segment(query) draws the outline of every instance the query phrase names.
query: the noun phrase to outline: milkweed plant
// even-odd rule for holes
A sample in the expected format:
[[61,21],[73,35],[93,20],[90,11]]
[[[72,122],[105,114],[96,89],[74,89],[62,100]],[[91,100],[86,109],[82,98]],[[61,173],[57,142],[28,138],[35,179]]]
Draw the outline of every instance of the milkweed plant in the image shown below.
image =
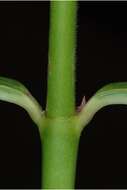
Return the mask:
[[25,109],[38,128],[40,135],[42,150],[42,181],[41,189],[74,189],[75,183],[76,164],[79,140],[82,132],[87,125],[92,119],[98,110],[107,105],[120,104],[127,104],[127,82],[112,83],[105,86],[99,90],[86,102],[84,97],[80,106],[76,109],[75,102],[75,61],[76,37],[77,9],[78,5],[77,1],[63,1],[59,0],[50,2],[50,27],[49,36],[48,69],[47,98],[46,107],[44,111],[41,106],[26,88],[24,85],[17,81],[3,77],[0,77],[0,100],[10,102],[18,105]]

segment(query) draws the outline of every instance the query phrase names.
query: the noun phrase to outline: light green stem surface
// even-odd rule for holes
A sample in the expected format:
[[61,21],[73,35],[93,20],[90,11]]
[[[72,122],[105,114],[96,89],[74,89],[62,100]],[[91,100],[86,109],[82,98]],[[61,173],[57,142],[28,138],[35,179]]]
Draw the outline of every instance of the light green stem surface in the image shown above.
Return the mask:
[[43,160],[42,171],[42,187],[45,189],[73,189],[74,187],[76,166],[77,150],[79,140],[79,136],[76,132],[76,127],[74,127],[74,122],[71,121],[75,113],[75,57],[76,35],[76,17],[77,3],[74,1],[51,1],[50,14],[50,22],[49,45],[49,54],[48,77],[47,102],[45,115],[45,119],[42,124],[43,126],[43,131],[41,131],[42,143],[42,156]]
[[66,120],[54,120],[50,119],[52,120],[46,120],[45,126],[46,130],[43,131],[42,138],[42,154],[43,158],[42,171],[43,171],[42,176],[42,187],[45,189],[74,189],[75,182],[76,162],[77,156],[77,152],[79,140],[79,136],[76,131],[74,126],[74,122]]
[[46,113],[48,117],[65,117],[73,115],[75,110],[75,57],[76,35],[76,18],[77,2],[73,1],[51,1],[50,14],[50,22],[49,45],[49,54],[48,77],[48,83],[47,100]]

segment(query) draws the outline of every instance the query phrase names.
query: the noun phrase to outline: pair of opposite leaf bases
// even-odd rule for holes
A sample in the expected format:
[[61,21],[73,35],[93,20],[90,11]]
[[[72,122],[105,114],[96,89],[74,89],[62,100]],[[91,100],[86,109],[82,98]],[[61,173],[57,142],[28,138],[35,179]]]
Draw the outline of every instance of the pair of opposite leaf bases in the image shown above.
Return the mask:
[[[127,82],[119,82],[117,83],[112,83],[105,86],[99,90],[91,97],[87,103],[86,104],[85,99],[84,97],[81,105],[78,109],[75,116],[74,115],[75,121],[76,123],[77,121],[77,126],[81,132],[85,126],[89,123],[97,111],[103,107],[108,105],[119,104],[127,104]],[[42,109],[40,105],[27,89],[24,85],[19,82],[15,80],[6,78],[4,77],[0,77],[0,100],[5,101],[16,104],[24,108],[28,113],[31,118],[38,127],[43,127],[41,124],[44,117],[45,117],[45,113]]]

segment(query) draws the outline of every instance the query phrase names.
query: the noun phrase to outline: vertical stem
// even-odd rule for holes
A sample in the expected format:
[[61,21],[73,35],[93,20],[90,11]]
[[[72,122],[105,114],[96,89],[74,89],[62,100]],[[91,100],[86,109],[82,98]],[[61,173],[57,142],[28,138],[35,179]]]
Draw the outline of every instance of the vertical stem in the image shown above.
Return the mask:
[[47,101],[45,119],[43,122],[43,131],[41,131],[42,151],[43,164],[42,165],[42,187],[45,189],[73,189],[74,187],[77,152],[79,138],[79,134],[77,134],[75,123],[73,117],[75,113],[75,57],[76,35],[76,17],[77,3],[74,1],[51,1],[50,18],[49,46],[49,54],[48,77]]
[[43,159],[42,170],[42,187],[45,189],[74,189],[75,181],[76,164],[77,158],[77,152],[79,140],[79,135],[76,133],[73,122],[69,122],[64,120],[63,121],[59,120],[55,120],[51,119],[52,120],[47,120],[45,124],[45,130],[43,131],[42,140],[42,147],[43,145],[42,152]]
[[50,21],[49,44],[49,54],[48,77],[48,85],[47,100],[46,113],[48,117],[69,116],[74,114],[75,108],[75,57],[76,35],[76,18],[77,2],[73,1],[51,1],[50,17]]

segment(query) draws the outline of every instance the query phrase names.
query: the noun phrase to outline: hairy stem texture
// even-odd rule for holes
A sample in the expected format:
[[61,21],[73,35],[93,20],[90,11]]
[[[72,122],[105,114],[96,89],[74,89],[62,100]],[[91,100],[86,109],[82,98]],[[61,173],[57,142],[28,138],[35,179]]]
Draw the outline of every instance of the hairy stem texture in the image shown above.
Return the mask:
[[48,77],[48,85],[46,113],[48,117],[66,117],[70,116],[74,114],[75,106],[75,57],[76,35],[76,18],[77,2],[73,1],[51,1],[50,18],[50,22],[49,45],[49,54]]
[[46,118],[45,129],[42,135],[42,151],[43,161],[42,168],[43,172],[42,179],[42,187],[45,189],[73,189],[75,184],[76,160],[77,158],[77,152],[79,139],[79,135],[77,134],[74,126],[74,122],[71,121],[58,119],[58,120],[49,119],[48,121]]
[[73,189],[74,187],[76,166],[77,150],[79,140],[79,136],[76,132],[76,128],[72,119],[75,113],[75,56],[76,34],[76,17],[77,3],[74,1],[51,1],[50,14],[50,21],[49,44],[49,53],[48,76],[47,101],[46,107],[45,118],[42,124],[43,126],[41,131],[42,145],[42,156],[43,160],[42,169],[42,187],[45,189]]

